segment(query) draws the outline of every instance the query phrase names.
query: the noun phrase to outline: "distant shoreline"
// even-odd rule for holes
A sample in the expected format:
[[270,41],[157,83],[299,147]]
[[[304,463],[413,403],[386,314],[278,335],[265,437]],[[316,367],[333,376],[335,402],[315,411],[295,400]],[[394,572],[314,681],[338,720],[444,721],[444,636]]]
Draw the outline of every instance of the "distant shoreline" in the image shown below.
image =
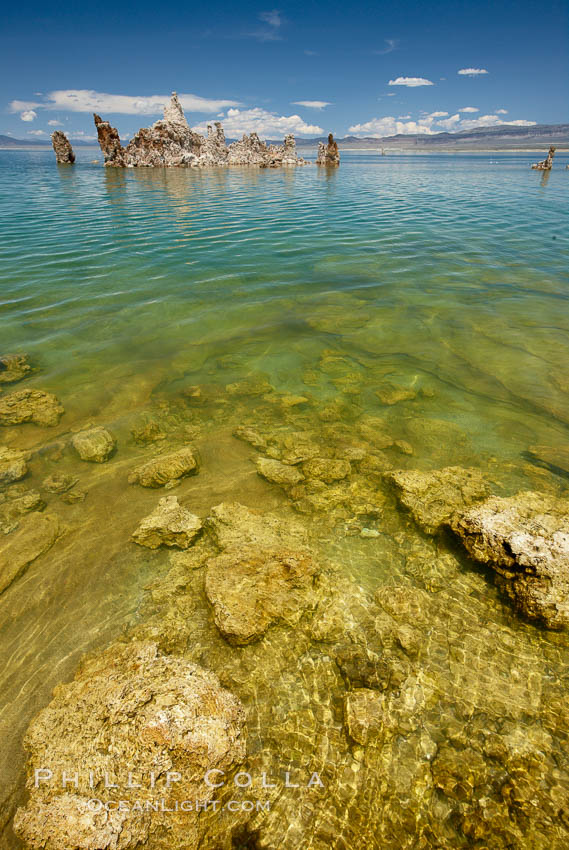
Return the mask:
[[[383,148],[385,155],[409,154],[413,155],[452,154],[478,153],[482,154],[515,153],[542,154],[545,146],[525,148],[433,148],[429,149],[397,148]],[[51,145],[22,145],[6,146],[0,145],[0,151],[52,151]],[[340,146],[340,152],[351,153],[376,153],[380,156],[380,147],[350,147]],[[79,151],[83,150],[87,151],[94,150],[100,153],[98,145],[80,145],[75,149]],[[304,152],[313,151],[316,156],[315,146],[306,147],[297,142],[297,149]],[[569,147],[562,147],[556,146],[556,153],[569,153]]]

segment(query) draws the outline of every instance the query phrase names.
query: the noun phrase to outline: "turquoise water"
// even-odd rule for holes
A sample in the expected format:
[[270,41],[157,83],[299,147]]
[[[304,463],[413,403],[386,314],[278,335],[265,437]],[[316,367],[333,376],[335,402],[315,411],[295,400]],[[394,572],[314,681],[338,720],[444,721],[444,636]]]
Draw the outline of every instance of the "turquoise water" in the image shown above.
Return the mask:
[[[434,811],[448,824],[425,847],[477,846],[439,804],[427,799],[419,766],[425,736],[436,743],[479,735],[478,722],[502,735],[549,736],[546,772],[568,787],[566,739],[557,719],[568,669],[567,636],[544,632],[518,619],[486,575],[453,550],[424,538],[390,501],[377,478],[356,481],[382,507],[352,516],[347,501],[310,515],[301,501],[257,476],[251,447],[231,435],[241,423],[275,434],[308,433],[334,450],[371,445],[383,429],[401,444],[385,449],[386,467],[435,468],[451,464],[481,468],[496,493],[512,494],[523,488],[563,494],[569,477],[569,304],[568,155],[558,154],[550,175],[529,170],[541,154],[397,155],[343,154],[341,169],[114,170],[93,162],[99,151],[79,150],[75,167],[56,166],[51,151],[0,151],[0,353],[27,353],[34,370],[30,378],[3,391],[31,386],[55,393],[66,409],[57,428],[5,427],[0,442],[32,451],[29,479],[66,528],[65,536],[0,598],[0,625],[3,636],[0,721],[5,758],[3,812],[7,819],[22,794],[22,736],[32,714],[48,702],[53,685],[71,678],[83,652],[106,645],[124,629],[147,621],[147,584],[168,574],[167,552],[149,553],[130,543],[130,534],[154,506],[159,494],[126,484],[132,467],[163,446],[190,441],[201,453],[201,472],[174,491],[200,517],[221,501],[236,501],[306,522],[323,559],[333,561],[351,637],[375,650],[372,614],[377,589],[399,583],[431,598],[420,673],[436,693],[425,708],[421,736],[394,740],[390,756],[350,750],[341,731],[342,679],[329,671],[331,646],[274,631],[258,647],[230,648],[215,633],[201,595],[201,571],[193,571],[191,626],[168,613],[172,633],[160,640],[220,673],[248,707],[253,751],[278,755],[327,750],[331,787],[317,816],[335,826],[326,838],[298,825],[309,847],[410,848],[413,835],[398,807],[409,786],[417,825],[429,822]],[[67,446],[72,432],[90,422],[107,426],[118,438],[118,454],[106,465],[81,464]],[[296,816],[296,805],[283,798],[260,846],[295,850],[295,839],[281,839]],[[43,489],[44,478],[55,471],[77,475],[87,498],[69,505]],[[526,846],[562,848],[564,839],[541,827],[527,831]],[[369,789],[389,764],[395,778],[370,816]],[[135,435],[151,423],[162,439],[146,445]],[[8,826],[0,848],[20,847]],[[358,535],[364,522],[378,537]]]

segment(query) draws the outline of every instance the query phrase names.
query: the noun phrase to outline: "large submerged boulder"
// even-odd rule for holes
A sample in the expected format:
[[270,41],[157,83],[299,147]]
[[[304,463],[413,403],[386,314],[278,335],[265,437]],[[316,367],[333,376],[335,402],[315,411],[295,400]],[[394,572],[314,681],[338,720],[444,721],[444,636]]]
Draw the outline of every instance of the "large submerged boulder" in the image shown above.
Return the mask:
[[297,156],[294,136],[288,134],[282,146],[268,145],[260,140],[257,134],[244,135],[242,140],[227,146],[223,129],[220,121],[208,126],[207,138],[191,129],[186,119],[178,97],[174,91],[169,103],[165,106],[163,119],[156,122],[149,128],[141,128],[124,148],[121,143],[118,131],[96,114],[94,118],[99,144],[104,155],[105,165],[123,167],[192,167],[242,165],[270,166],[289,165],[305,165],[305,161]]
[[206,572],[205,586],[206,595],[213,609],[215,623],[222,635],[232,644],[243,645],[258,640],[272,623],[282,621],[295,626],[306,608],[315,607],[316,601],[313,591],[313,580],[320,569],[308,552],[283,549],[264,549],[253,545],[237,549],[231,549],[209,561]]
[[58,164],[73,164],[75,161],[75,156],[71,144],[66,136],[62,131],[56,130],[51,136],[52,144]]
[[397,470],[386,472],[383,477],[393,486],[399,501],[411,514],[416,523],[428,534],[434,534],[457,513],[488,495],[488,488],[479,470],[457,467],[447,467],[442,469],[430,471],[408,470]]
[[490,566],[503,577],[503,586],[518,610],[530,619],[537,620],[550,629],[561,629],[569,623],[569,500],[528,491],[509,498],[493,497],[471,508],[453,520],[452,527],[472,557]]
[[22,389],[0,398],[0,425],[8,426],[26,423],[32,423],[42,426],[56,426],[64,412],[64,408],[53,394],[41,390],[31,389]]
[[[152,642],[117,643],[86,661],[72,682],[56,687],[51,703],[32,721],[26,736],[29,801],[15,813],[14,828],[27,847],[48,850],[119,850],[141,846],[152,835],[153,846],[195,848],[197,844],[197,810],[211,800],[216,790],[206,781],[207,771],[213,770],[215,779],[238,765],[245,756],[244,711],[239,699],[221,687],[216,675],[178,657],[162,655]],[[174,810],[184,801],[192,801],[193,809]],[[109,799],[122,802],[106,811],[103,804]],[[61,780],[77,773],[77,782]]]
[[113,453],[116,447],[116,440],[108,430],[101,426],[97,426],[81,431],[74,435],[71,441],[74,448],[81,460],[94,463],[102,463],[107,461]]

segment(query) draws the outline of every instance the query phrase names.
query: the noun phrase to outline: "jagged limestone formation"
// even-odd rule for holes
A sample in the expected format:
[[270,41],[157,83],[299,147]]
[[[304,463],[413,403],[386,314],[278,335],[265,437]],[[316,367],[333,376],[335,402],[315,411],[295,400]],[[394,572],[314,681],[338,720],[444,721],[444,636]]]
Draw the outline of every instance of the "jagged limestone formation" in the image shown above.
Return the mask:
[[275,167],[285,165],[305,165],[305,161],[297,156],[294,135],[287,135],[282,146],[268,145],[260,140],[257,134],[253,133],[227,146],[223,129],[220,121],[208,126],[208,134],[206,138],[190,128],[176,93],[174,92],[169,103],[165,106],[164,117],[149,128],[141,128],[126,146],[122,147],[117,130],[95,113],[94,118],[100,146],[104,155],[105,165],[121,167],[193,167],[243,165],[253,165],[263,167]]
[[569,501],[529,491],[509,498],[492,497],[468,510],[452,521],[452,527],[472,557],[490,566],[505,579],[503,586],[517,609],[530,619],[538,620],[551,629],[560,629],[569,624]]
[[331,132],[328,137],[328,142],[326,146],[323,142],[319,142],[316,164],[324,166],[339,166],[340,162],[340,156],[337,143],[334,139]]
[[27,361],[27,355],[13,355],[9,354],[0,357],[0,384],[17,382],[28,376],[31,371],[31,367]]
[[73,164],[75,161],[75,155],[71,145],[65,134],[62,131],[56,130],[51,136],[53,148],[56,156],[56,160],[58,164]]
[[532,169],[539,170],[551,170],[553,164],[553,160],[556,148],[554,146],[550,146],[547,157],[546,159],[537,163],[532,165]]

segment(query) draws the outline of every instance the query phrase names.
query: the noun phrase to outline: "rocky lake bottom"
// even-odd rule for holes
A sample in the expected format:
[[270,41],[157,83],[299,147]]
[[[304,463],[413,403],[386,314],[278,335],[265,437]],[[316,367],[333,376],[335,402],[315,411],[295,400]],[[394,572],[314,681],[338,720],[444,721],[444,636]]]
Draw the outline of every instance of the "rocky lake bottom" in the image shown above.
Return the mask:
[[[192,172],[185,170],[117,171],[92,164],[93,152],[81,152],[76,165],[56,167],[46,153],[8,152],[0,158],[2,203],[0,391],[0,730],[2,745],[1,848],[90,848],[323,850],[327,848],[566,848],[569,842],[567,535],[569,531],[569,331],[565,173],[560,168],[544,178],[528,170],[531,155],[399,157],[344,156],[339,170]],[[142,804],[156,798],[201,800],[201,811],[148,812]],[[86,800],[116,798],[102,784],[106,773],[119,786],[125,810],[89,811]],[[202,780],[206,770],[223,771],[227,783],[214,791]],[[34,789],[33,770],[48,767],[55,777]],[[181,772],[188,782],[162,789],[168,770]],[[62,789],[61,772],[83,774]],[[130,770],[142,788],[124,787]],[[156,772],[160,794],[146,781]]]

